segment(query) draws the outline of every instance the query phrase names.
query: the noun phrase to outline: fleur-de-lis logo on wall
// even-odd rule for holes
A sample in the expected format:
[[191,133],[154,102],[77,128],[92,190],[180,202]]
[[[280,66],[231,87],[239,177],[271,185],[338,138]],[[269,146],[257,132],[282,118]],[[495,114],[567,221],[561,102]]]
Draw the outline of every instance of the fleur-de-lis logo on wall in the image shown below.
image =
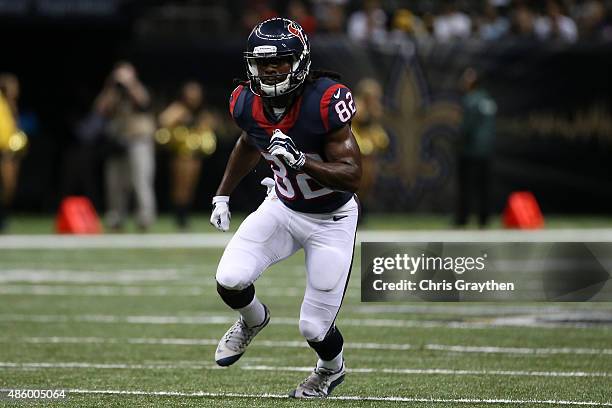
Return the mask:
[[[383,160],[379,174],[383,177],[390,177],[397,184],[394,189],[395,199],[391,200],[398,209],[415,208],[422,204],[424,198],[431,196],[439,200],[445,197],[452,201],[452,187],[450,181],[453,171],[454,159],[453,143],[456,139],[458,126],[461,116],[460,107],[454,100],[433,100],[419,66],[411,59],[404,57],[397,60],[387,87],[386,98],[386,112],[383,123],[392,136],[393,147],[387,156],[387,160]],[[428,209],[435,209],[430,205],[425,204]]]

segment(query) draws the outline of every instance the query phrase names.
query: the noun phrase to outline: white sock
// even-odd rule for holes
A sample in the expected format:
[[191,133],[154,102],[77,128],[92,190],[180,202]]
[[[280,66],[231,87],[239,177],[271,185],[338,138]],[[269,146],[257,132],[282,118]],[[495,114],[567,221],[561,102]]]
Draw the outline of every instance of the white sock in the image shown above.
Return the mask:
[[263,323],[265,319],[265,309],[262,303],[255,296],[249,305],[243,308],[237,309],[242,317],[247,326],[252,327],[257,326]]
[[320,368],[322,367],[333,371],[337,371],[341,368],[343,360],[343,350],[341,350],[339,354],[333,359],[329,361],[323,360],[319,358],[318,362],[317,363],[317,367]]

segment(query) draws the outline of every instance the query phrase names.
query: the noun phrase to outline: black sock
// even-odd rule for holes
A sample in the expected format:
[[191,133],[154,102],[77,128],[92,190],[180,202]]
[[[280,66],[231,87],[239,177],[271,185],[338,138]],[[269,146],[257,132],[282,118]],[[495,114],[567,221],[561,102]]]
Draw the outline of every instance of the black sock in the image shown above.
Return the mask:
[[255,290],[253,284],[242,290],[231,290],[227,289],[222,286],[217,282],[217,291],[222,299],[227,305],[233,309],[240,309],[245,307],[249,305],[253,299],[255,295]]
[[321,360],[329,361],[334,359],[342,351],[343,343],[343,338],[339,330],[336,326],[333,326],[322,341],[316,342],[308,341],[308,343],[315,351]]

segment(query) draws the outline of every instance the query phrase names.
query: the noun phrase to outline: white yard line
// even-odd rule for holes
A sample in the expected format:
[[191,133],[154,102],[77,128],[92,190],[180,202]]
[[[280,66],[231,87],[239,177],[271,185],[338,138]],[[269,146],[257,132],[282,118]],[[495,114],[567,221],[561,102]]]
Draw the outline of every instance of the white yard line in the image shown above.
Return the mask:
[[[128,297],[132,296],[139,297],[153,296],[158,297],[165,297],[203,296],[212,294],[213,289],[208,289],[191,286],[176,287],[171,285],[163,287],[157,286],[119,286],[97,285],[93,286],[39,285],[2,285],[0,288],[0,295],[54,296],[109,296]],[[259,296],[290,297],[303,296],[304,292],[304,288],[294,287],[266,287],[257,290]],[[361,297],[358,292],[346,294],[351,297]]]
[[[490,376],[543,377],[576,378],[590,378],[595,377],[604,378],[611,377],[611,374],[604,372],[590,372],[576,371],[568,372],[546,371],[504,370],[460,370],[440,368],[430,369],[396,368],[348,368],[346,372],[368,374],[375,373],[413,375],[441,375],[464,376]],[[118,363],[59,362],[31,362],[27,363],[5,362],[0,362],[0,369],[56,369],[138,369],[153,370],[176,369],[214,369],[226,369],[213,364],[192,362],[186,363],[142,363],[138,364]],[[242,370],[253,371],[296,372],[312,372],[312,367],[253,365],[244,364],[237,367]]]
[[[18,268],[8,270],[0,270],[0,282],[12,282],[0,286],[0,294],[9,295],[54,296],[210,296],[211,288],[217,284],[214,278],[196,280],[162,275],[145,276],[147,271],[142,269],[141,275],[116,275],[116,271],[109,272],[40,270],[31,274],[23,274]],[[352,312],[365,315],[388,314],[415,315],[433,315],[437,314],[471,316],[509,316],[521,314],[535,314],[542,315],[549,314],[590,312],[597,311],[607,311],[611,309],[603,303],[592,302],[587,304],[550,306],[545,304],[528,306],[487,303],[485,307],[481,305],[459,304],[448,306],[428,302],[421,304],[389,305],[360,304],[356,305],[344,305]],[[278,279],[274,279],[275,286],[267,282],[258,287],[257,292],[259,296],[281,296],[288,297],[303,296],[305,288],[298,286],[279,286]],[[351,281],[346,296],[357,299],[361,296],[357,281]],[[163,286],[152,284],[167,278]],[[72,284],[58,286],[58,282]],[[302,280],[301,276],[289,281]],[[167,270],[172,274],[172,270]]]
[[[68,235],[8,235],[0,236],[0,249],[27,249],[122,248],[222,248],[228,243],[232,234],[212,233],[186,234],[146,234]],[[552,229],[533,231],[507,230],[466,231],[444,230],[397,231],[378,230],[360,231],[357,235],[357,242],[514,242],[612,242],[612,229]]]
[[[181,265],[180,269],[175,268],[159,269],[154,268],[126,269],[124,265],[118,267],[105,263],[106,270],[68,269],[48,269],[49,263],[44,267],[12,268],[0,266],[0,283],[27,284],[59,284],[63,283],[76,284],[107,284],[118,285],[141,284],[151,285],[157,282],[160,285],[181,285],[216,286],[214,276],[218,263],[203,263],[196,268],[189,268]],[[274,277],[274,282],[279,283],[278,288],[285,287],[285,283],[305,280],[305,266],[284,265],[281,273]],[[26,259],[24,263],[29,263]]]
[[[400,397],[352,396],[329,396],[327,400],[351,401],[392,402],[440,403],[453,404],[497,404],[520,405],[531,404],[552,405],[557,406],[561,405],[572,406],[612,406],[612,403],[606,402],[582,401],[554,400],[527,400],[505,399],[489,399],[467,398],[452,399],[436,398]],[[273,394],[269,393],[259,394],[235,393],[218,393],[201,391],[193,392],[169,391],[114,390],[66,389],[67,394],[96,395],[143,396],[182,397],[223,398],[246,398],[269,399],[286,399],[291,398],[286,394]],[[11,391],[11,389],[0,389],[3,393]]]
[[578,348],[560,347],[562,348],[539,348],[517,347],[478,346],[449,345],[431,344],[427,344],[423,347],[427,350],[463,353],[508,354],[535,355],[549,355],[553,354],[578,355],[612,355],[612,349]]
[[204,233],[206,234],[122,234],[92,235],[6,235],[0,237],[0,249],[62,249],[69,250],[77,248],[98,249],[136,249],[159,248],[167,249],[176,248],[223,248],[231,238],[230,234]]
[[[199,346],[218,346],[219,339],[170,338],[115,338],[93,337],[23,337],[19,338],[0,338],[0,342],[6,343],[19,342],[34,344],[123,344],[146,345]],[[413,346],[406,344],[387,344],[373,343],[345,342],[344,347],[348,349],[392,350],[406,350],[413,349]],[[303,348],[307,346],[306,341],[279,341],[259,340],[251,345],[259,347],[284,348]]]
[[[607,330],[611,327],[593,323],[579,323],[548,321],[539,321],[535,315],[518,318],[509,318],[489,319],[485,321],[470,322],[452,321],[381,319],[364,319],[342,318],[338,321],[340,326],[361,327],[410,328],[439,328],[462,329],[484,329],[510,327],[537,328],[547,328],[551,329],[564,328],[601,328]],[[175,316],[129,316],[107,315],[41,315],[19,314],[0,314],[0,322],[72,323],[76,322],[99,323],[138,324],[171,325],[179,325],[183,324],[192,325],[230,324],[235,322],[235,315]],[[284,325],[297,326],[298,320],[294,317],[273,317],[272,325]]]
[[[11,283],[0,286],[0,294],[15,295],[65,295],[76,296],[80,295],[119,296],[201,296],[210,294],[209,287],[215,286],[216,282],[212,276],[208,279],[184,278],[194,273],[184,273],[175,269],[114,269],[110,271],[104,271],[52,269],[4,269],[0,270],[0,283]],[[610,310],[605,304],[591,303],[587,305],[589,309],[578,306],[560,305],[550,306],[545,304],[537,305],[488,304],[484,305],[456,304],[450,306],[431,303],[421,304],[387,305],[369,304],[349,305],[351,311],[362,314],[446,314],[475,316],[560,313],[567,312],[578,312],[586,310]],[[290,267],[300,275],[288,280],[284,270],[283,276],[274,276],[275,287],[268,282],[257,289],[259,295],[292,297],[303,294],[305,288],[298,286],[278,285],[283,282],[292,282],[303,278],[303,267]],[[358,282],[352,281],[347,296],[360,297]],[[202,264],[201,269],[216,267],[216,264]],[[70,283],[70,285],[61,285],[57,283]]]
[[[514,347],[480,346],[426,344],[422,346],[417,345],[367,342],[345,342],[344,347],[348,349],[385,350],[421,350],[462,353],[505,354],[536,355],[551,355],[555,354],[570,355],[612,355],[612,349],[559,347],[545,348]],[[177,338],[119,338],[97,337],[63,337],[53,336],[51,337],[24,337],[12,338],[8,337],[0,338],[0,342],[7,343],[56,344],[119,344],[152,345],[193,346],[217,346],[219,339]],[[305,341],[280,341],[258,340],[251,345],[257,347],[285,348],[305,348]]]
[[181,279],[181,275],[176,268],[162,269],[114,269],[106,271],[78,270],[52,269],[39,268],[35,269],[29,268],[0,268],[0,282],[19,282],[36,283],[47,282],[54,283],[59,282],[82,283],[109,283],[122,284],[139,282],[172,281]]
[[595,302],[579,304],[558,304],[552,305],[543,303],[527,305],[497,303],[471,304],[467,303],[439,304],[429,302],[417,304],[361,304],[353,306],[351,311],[362,314],[400,314],[404,315],[417,314],[442,314],[476,316],[490,316],[532,314],[540,314],[589,311],[596,310],[601,310],[610,311],[610,307],[608,304]]

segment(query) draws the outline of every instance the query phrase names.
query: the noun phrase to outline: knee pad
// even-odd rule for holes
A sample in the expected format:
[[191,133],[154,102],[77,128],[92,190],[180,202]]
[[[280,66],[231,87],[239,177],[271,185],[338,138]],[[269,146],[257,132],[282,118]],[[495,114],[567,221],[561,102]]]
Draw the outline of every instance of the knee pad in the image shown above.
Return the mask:
[[228,290],[237,291],[243,290],[253,283],[249,281],[249,280],[247,271],[241,270],[240,266],[225,265],[222,261],[218,267],[216,275],[216,280],[219,285]]
[[325,337],[328,327],[323,325],[322,322],[317,322],[309,320],[300,319],[299,324],[299,328],[300,332],[305,339],[310,342],[317,342],[322,341]]
[[332,306],[306,296],[302,304],[300,315],[299,328],[302,335],[308,341],[320,341],[324,339],[328,331],[333,324],[334,320],[339,308],[336,306]]

